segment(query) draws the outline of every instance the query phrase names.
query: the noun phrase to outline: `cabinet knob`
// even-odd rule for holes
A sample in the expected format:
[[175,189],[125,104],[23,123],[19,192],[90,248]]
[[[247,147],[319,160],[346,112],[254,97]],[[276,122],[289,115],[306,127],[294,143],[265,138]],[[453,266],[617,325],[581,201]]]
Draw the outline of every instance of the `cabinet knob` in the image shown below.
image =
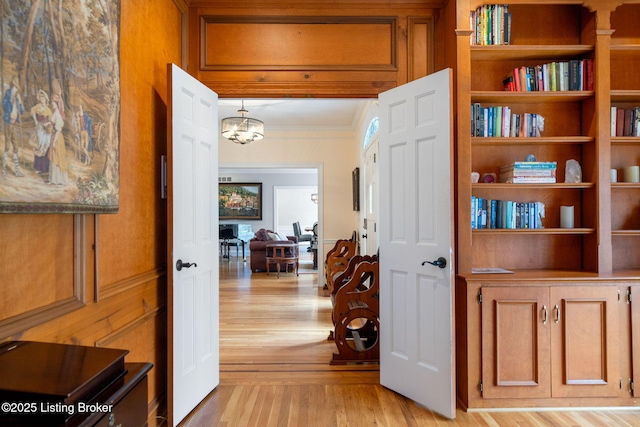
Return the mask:
[[557,325],[560,321],[560,309],[558,305],[556,304],[554,308],[554,309],[556,313],[555,322]]
[[542,322],[545,326],[547,322],[547,308],[545,304],[542,309],[543,317],[543,318]]

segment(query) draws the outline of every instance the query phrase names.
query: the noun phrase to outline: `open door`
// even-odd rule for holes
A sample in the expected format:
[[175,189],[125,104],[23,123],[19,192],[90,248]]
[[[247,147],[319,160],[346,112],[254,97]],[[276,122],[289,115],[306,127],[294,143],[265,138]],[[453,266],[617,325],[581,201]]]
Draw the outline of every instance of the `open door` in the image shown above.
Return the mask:
[[362,237],[366,239],[365,254],[370,255],[375,255],[378,251],[377,221],[376,217],[378,208],[378,195],[377,180],[379,175],[377,169],[378,145],[378,137],[375,137],[367,147],[365,153],[364,178],[364,233]]
[[455,418],[455,384],[453,322],[453,246],[454,242],[453,227],[452,137],[451,70],[447,69],[380,94],[379,169],[379,214],[378,218],[380,246],[380,372],[381,384],[448,418]]
[[212,91],[174,64],[169,64],[168,141],[168,250],[169,263],[167,312],[168,316],[168,391],[169,425],[175,426],[219,384],[219,315],[218,216],[217,203],[218,137],[217,94]]

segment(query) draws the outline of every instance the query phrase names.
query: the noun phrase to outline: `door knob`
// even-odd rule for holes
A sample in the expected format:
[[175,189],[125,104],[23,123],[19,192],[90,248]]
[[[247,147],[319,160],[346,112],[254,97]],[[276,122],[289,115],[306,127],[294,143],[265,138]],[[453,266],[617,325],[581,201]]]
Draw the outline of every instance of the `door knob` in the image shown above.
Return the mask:
[[447,263],[445,258],[443,257],[439,257],[437,260],[433,261],[425,261],[421,264],[424,266],[426,264],[430,264],[438,267],[443,269],[445,268]]
[[197,267],[197,264],[195,263],[186,263],[179,259],[176,263],[176,268],[179,272],[180,271],[183,269],[181,268],[189,268],[192,266]]

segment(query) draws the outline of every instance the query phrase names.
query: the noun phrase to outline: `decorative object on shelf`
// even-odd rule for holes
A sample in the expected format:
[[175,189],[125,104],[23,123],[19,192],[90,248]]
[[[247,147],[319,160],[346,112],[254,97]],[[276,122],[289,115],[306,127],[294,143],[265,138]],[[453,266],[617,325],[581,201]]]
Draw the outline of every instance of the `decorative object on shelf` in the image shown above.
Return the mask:
[[560,228],[565,228],[567,229],[574,228],[574,206],[561,206],[560,211]]
[[472,172],[471,175],[471,183],[478,183],[480,178],[480,174],[477,172]]
[[636,183],[640,182],[640,166],[628,166],[624,168],[623,172],[624,182],[632,183]]
[[219,219],[224,220],[233,219],[258,220],[262,220],[262,183],[219,183],[218,199],[219,209]]
[[537,160],[536,156],[534,154],[530,153],[531,154],[527,154],[526,158],[525,156],[525,161],[528,162],[536,162]]
[[582,170],[580,165],[578,161],[574,159],[570,159],[566,161],[565,174],[565,183],[578,183],[582,182]]
[[611,174],[611,178],[610,179],[611,183],[616,183],[617,181],[617,169],[611,169],[610,174]]
[[311,200],[312,202],[317,204],[318,202],[318,193],[312,193],[311,196]]
[[487,183],[492,183],[496,182],[497,178],[497,177],[496,173],[485,173],[483,174],[482,175],[482,182]]
[[241,117],[228,117],[221,120],[221,134],[226,138],[238,144],[246,144],[263,139],[264,135],[264,123],[259,120],[244,116],[249,113],[244,107],[244,101],[243,99],[241,109],[237,111]]

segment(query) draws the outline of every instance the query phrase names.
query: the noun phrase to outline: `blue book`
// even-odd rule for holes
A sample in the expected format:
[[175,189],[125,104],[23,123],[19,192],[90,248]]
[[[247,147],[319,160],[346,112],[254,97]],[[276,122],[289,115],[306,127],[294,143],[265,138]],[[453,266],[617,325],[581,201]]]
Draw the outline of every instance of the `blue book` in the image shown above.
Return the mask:
[[475,216],[476,208],[477,204],[475,196],[471,196],[471,227],[472,229],[476,229],[476,214]]
[[494,229],[497,228],[497,213],[498,205],[497,200],[493,199],[489,202],[491,203],[491,207],[490,212],[491,210],[490,224],[490,228]]

